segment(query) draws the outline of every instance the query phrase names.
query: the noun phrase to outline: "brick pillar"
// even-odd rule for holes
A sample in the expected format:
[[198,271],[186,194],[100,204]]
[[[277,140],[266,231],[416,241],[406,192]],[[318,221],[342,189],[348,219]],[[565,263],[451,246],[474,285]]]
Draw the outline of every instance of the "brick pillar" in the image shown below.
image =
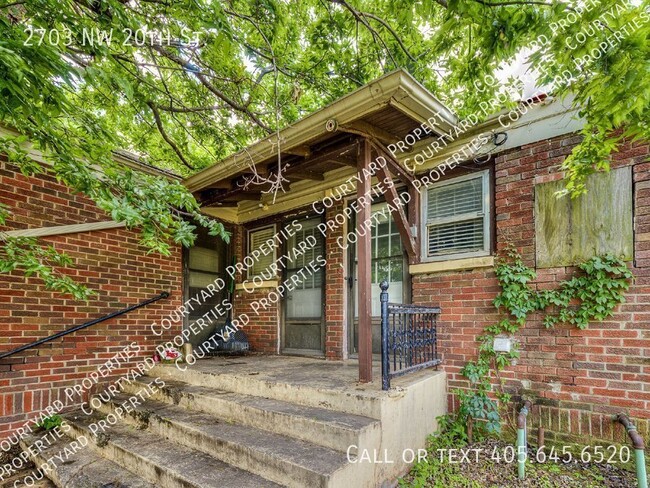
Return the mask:
[[[345,339],[345,331],[344,326],[346,314],[346,302],[347,284],[344,279],[347,273],[345,267],[345,251],[338,245],[343,239],[345,228],[339,227],[332,232],[328,232],[325,243],[327,264],[326,269],[326,291],[325,306],[326,338],[325,351],[327,359],[338,360],[342,359],[347,355],[344,349]],[[327,221],[343,210],[343,203],[338,203],[327,210],[326,215]]]

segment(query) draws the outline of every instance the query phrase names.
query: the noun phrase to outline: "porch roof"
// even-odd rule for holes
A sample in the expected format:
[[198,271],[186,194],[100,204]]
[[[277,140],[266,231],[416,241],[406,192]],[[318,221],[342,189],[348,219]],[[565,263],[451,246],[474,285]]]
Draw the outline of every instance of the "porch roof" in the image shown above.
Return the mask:
[[[278,168],[282,166],[282,174],[290,183],[290,193],[309,193],[313,190],[320,192],[327,188],[332,188],[342,174],[353,172],[356,165],[356,154],[351,152],[359,134],[367,134],[385,144],[395,143],[434,116],[438,124],[429,137],[435,137],[450,130],[456,123],[456,116],[408,73],[403,70],[397,70],[381,77],[300,120],[187,179],[184,184],[197,195],[207,213],[235,222],[246,221],[259,214],[258,208],[263,206],[268,185],[244,184],[254,175],[253,168],[261,176],[277,174]],[[286,210],[287,205],[278,205],[268,214]],[[282,163],[278,165],[278,155]]]

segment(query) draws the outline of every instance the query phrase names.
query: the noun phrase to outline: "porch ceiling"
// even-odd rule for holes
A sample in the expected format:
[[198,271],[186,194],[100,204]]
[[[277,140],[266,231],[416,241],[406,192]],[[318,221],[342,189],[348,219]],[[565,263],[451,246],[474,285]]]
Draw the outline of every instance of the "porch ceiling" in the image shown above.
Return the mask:
[[303,119],[200,172],[185,181],[186,186],[196,195],[207,213],[234,222],[241,222],[260,217],[258,209],[263,208],[266,215],[286,210],[286,205],[274,205],[271,211],[265,205],[271,185],[260,181],[275,177],[280,168],[285,179],[283,199],[305,193],[315,198],[313,191],[320,192],[335,185],[340,176],[353,173],[357,165],[358,137],[367,134],[386,145],[400,141],[413,130],[433,116],[439,122],[438,133],[432,132],[428,137],[434,137],[449,130],[456,121],[455,116],[407,72],[398,70],[364,86]]

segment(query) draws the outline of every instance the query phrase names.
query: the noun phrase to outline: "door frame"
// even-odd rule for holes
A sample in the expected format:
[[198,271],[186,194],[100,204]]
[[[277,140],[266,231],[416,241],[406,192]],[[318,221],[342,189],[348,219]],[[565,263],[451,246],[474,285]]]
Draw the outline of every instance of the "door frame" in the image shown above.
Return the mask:
[[[289,355],[319,357],[325,357],[326,346],[325,342],[326,338],[326,319],[325,315],[326,309],[326,299],[327,267],[325,264],[322,269],[321,304],[321,350],[309,349],[289,348],[285,347],[286,329],[286,306],[287,295],[282,297],[280,309],[280,336],[279,340],[280,354]],[[301,216],[283,220],[278,224],[283,228],[293,220],[300,221],[320,219],[320,224],[324,222],[325,216],[311,213]],[[288,239],[282,239],[280,250],[283,255],[287,252]],[[319,231],[323,244],[323,250],[324,258],[327,260],[326,238]],[[283,282],[287,279],[288,271],[286,263],[282,268],[282,278]]]

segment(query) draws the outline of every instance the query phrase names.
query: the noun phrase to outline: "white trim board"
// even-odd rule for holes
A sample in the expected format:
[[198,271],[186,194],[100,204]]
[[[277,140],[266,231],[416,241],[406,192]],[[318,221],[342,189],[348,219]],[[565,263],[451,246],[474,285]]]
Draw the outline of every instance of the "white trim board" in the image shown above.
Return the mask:
[[106,221],[97,222],[46,227],[0,232],[0,240],[5,240],[10,237],[42,237],[87,232],[112,229],[123,228],[127,226],[124,222]]

